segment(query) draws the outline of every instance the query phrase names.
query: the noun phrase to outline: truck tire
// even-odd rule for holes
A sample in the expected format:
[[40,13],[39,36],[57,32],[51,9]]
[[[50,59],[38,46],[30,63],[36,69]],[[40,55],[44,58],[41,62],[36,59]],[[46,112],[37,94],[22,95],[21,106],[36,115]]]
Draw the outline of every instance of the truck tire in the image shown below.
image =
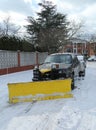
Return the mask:
[[84,71],[80,71],[79,73],[79,77],[85,77],[85,69]]

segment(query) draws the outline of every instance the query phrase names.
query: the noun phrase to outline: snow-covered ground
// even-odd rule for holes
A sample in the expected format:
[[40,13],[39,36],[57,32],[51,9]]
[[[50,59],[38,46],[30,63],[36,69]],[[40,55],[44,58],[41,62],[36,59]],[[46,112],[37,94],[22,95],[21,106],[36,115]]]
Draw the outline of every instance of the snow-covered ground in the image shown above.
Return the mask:
[[8,89],[7,85],[8,83],[17,82],[22,82],[31,81],[32,77],[32,70],[28,71],[20,72],[17,73],[0,76],[0,130],[96,130],[96,97],[95,99],[96,93],[96,63],[94,62],[89,62],[91,63],[87,63],[86,74],[85,79],[83,80],[78,80],[76,84],[77,88],[72,91],[74,97],[70,99],[61,99],[46,101],[40,101],[33,103],[27,103],[9,104],[8,101]]

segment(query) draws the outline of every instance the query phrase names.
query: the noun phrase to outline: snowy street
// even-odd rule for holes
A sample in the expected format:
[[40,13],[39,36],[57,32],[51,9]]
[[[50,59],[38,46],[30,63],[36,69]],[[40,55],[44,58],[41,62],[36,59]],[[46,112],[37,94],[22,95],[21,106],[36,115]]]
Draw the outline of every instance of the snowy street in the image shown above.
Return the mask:
[[39,101],[31,103],[25,103],[9,104],[8,100],[8,88],[7,84],[9,83],[24,82],[28,81],[27,82],[32,80],[32,70],[25,71],[11,74],[5,75],[0,76],[0,126],[0,130],[96,130],[96,98],[95,100],[96,92],[96,62],[87,62],[86,75],[84,79],[85,80],[78,80],[76,81],[76,85],[77,87],[72,92],[74,96],[73,98],[66,99],[62,99],[43,101]]

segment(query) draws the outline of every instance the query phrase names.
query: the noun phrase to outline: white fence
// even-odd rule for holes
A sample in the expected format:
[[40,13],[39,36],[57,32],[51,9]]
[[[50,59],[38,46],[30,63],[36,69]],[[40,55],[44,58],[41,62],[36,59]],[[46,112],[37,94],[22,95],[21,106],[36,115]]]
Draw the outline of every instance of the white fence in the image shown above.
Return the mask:
[[19,65],[18,64],[17,52],[5,51],[0,51],[0,69],[11,67],[15,67]]
[[[18,58],[19,58],[20,62],[20,66],[25,66],[32,65],[36,64],[36,54],[37,52],[20,52],[6,51],[2,51],[4,50],[0,51],[0,69],[8,68],[17,67],[18,67]],[[44,62],[42,61],[44,61],[48,54],[47,52],[40,53],[38,52],[38,63],[40,63],[40,64]],[[18,54],[20,54],[19,57],[18,57]]]
[[20,55],[20,66],[24,66],[31,65],[36,63],[36,53],[32,52],[21,52]]

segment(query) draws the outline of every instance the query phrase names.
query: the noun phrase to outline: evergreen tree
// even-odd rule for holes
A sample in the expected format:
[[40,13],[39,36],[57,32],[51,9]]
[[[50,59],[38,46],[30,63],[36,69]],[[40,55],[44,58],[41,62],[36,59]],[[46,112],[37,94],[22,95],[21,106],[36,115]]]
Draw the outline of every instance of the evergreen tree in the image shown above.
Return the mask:
[[24,51],[28,51],[26,52],[31,51],[31,52],[34,51],[34,49],[33,45],[29,43],[29,42],[24,39],[19,38],[21,37],[9,36],[4,36],[0,38],[0,50],[6,50],[17,51],[17,50]]
[[42,1],[44,2],[37,4],[41,7],[41,11],[36,15],[38,16],[37,19],[36,19],[32,17],[28,17],[28,19],[29,25],[26,26],[27,30],[27,31],[30,35],[32,39],[32,43],[35,45],[38,45],[42,50],[43,51],[47,51],[51,53],[52,52],[57,52],[59,47],[64,46],[64,45],[66,42],[68,35],[68,31],[67,26],[69,23],[67,22],[66,15],[61,14],[56,11],[56,5],[53,5],[53,3],[48,1]]

